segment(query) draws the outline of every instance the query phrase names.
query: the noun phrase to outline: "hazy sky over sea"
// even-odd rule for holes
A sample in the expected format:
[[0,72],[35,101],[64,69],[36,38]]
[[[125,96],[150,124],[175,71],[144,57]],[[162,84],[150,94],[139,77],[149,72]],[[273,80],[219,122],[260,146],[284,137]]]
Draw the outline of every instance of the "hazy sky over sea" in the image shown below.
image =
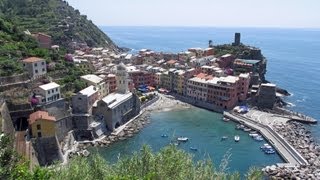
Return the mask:
[[87,15],[92,21],[98,25],[119,26],[205,26],[228,27],[277,27],[320,28],[320,0],[67,0],[74,8],[79,9],[81,13]]

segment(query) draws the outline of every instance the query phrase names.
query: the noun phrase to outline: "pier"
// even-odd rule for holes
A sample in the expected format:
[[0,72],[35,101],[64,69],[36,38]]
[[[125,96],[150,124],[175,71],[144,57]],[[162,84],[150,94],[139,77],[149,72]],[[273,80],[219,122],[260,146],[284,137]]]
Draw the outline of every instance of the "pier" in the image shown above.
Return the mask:
[[284,166],[291,167],[297,165],[308,165],[308,163],[295,148],[288,143],[283,137],[273,130],[270,124],[266,124],[259,122],[256,121],[249,118],[236,113],[226,112],[224,112],[224,116],[234,121],[245,125],[261,133],[261,134],[278,152],[281,156],[286,162],[285,164],[278,164],[278,166]]

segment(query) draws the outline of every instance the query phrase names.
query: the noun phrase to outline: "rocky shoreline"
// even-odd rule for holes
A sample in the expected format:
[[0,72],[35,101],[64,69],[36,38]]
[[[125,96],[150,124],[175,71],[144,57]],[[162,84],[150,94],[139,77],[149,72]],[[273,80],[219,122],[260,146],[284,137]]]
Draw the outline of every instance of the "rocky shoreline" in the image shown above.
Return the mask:
[[284,167],[268,166],[262,170],[270,177],[274,179],[320,179],[320,145],[317,144],[312,137],[311,132],[302,124],[298,122],[294,122],[289,122],[285,124],[279,124],[274,126],[274,130],[281,134],[300,154],[308,161],[309,165],[305,165],[290,167]]

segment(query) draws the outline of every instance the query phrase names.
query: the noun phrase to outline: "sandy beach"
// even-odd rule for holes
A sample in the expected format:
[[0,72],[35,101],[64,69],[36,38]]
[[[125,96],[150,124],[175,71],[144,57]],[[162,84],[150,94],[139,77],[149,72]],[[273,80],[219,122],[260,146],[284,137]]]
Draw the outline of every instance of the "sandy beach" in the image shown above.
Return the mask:
[[192,105],[182,102],[179,100],[175,99],[175,97],[169,95],[159,94],[159,100],[153,104],[146,108],[146,111],[151,112],[159,112],[168,111],[185,109],[193,107],[192,106]]

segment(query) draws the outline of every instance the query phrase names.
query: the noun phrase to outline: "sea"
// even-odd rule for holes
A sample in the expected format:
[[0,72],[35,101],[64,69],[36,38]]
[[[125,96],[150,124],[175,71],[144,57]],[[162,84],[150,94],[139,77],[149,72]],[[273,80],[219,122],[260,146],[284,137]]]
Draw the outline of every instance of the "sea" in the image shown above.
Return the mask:
[[[208,46],[208,41],[212,40],[214,44],[229,44],[233,42],[235,32],[241,32],[241,42],[247,45],[253,46],[261,48],[263,55],[268,59],[266,79],[280,87],[289,91],[292,95],[283,99],[290,104],[287,108],[304,114],[320,120],[320,29],[298,29],[276,28],[227,28],[205,27],[100,27],[118,46],[130,48],[135,52],[144,48],[160,52],[180,52],[192,47],[199,47],[204,48]],[[128,140],[116,143],[106,148],[100,148],[96,150],[112,163],[116,161],[119,156],[127,156],[140,149],[143,144],[148,144],[155,151],[169,144],[171,138],[178,136],[186,136],[190,138],[188,142],[177,147],[193,154],[195,161],[211,157],[217,168],[224,157],[229,157],[229,171],[238,171],[243,175],[251,166],[262,167],[283,162],[279,154],[267,155],[260,151],[260,147],[264,142],[255,142],[245,133],[235,129],[235,123],[222,121],[222,115],[220,114],[197,108],[187,110],[153,113],[151,117],[151,123],[144,128],[139,134]],[[319,125],[307,125],[317,142],[320,142],[320,129]],[[233,136],[237,134],[242,138],[238,143],[234,143]],[[221,142],[221,136],[229,136],[227,140]],[[160,134],[168,134],[169,138],[162,138]],[[199,151],[192,151],[189,147],[196,147]]]

